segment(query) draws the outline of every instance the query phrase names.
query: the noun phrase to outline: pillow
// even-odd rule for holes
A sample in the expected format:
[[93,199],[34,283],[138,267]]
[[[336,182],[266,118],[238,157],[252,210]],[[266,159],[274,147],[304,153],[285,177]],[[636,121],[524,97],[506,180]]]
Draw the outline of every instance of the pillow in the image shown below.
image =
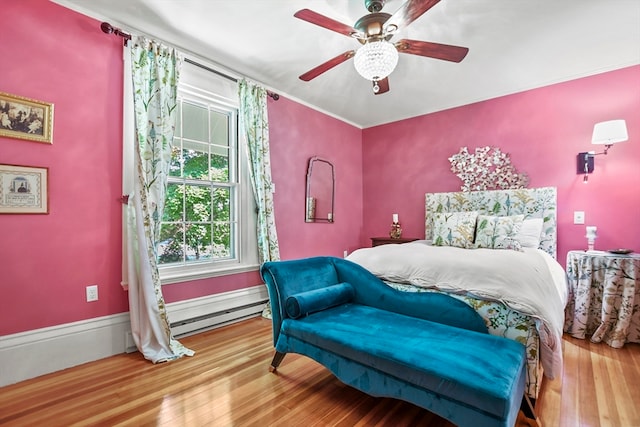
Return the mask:
[[348,283],[340,283],[335,285],[295,294],[287,298],[285,302],[285,311],[290,318],[296,319],[303,316],[347,303],[354,297],[355,292],[352,286]]
[[516,236],[523,222],[524,215],[504,216],[503,217],[495,216],[479,215],[477,221],[478,222],[475,237],[475,248],[503,249],[511,249],[521,251],[522,249],[520,242],[516,240]]
[[473,243],[474,233],[478,212],[472,212],[433,213],[433,245],[438,246],[452,246],[464,248],[473,248]]
[[520,243],[522,247],[533,248],[538,248],[540,244],[540,237],[542,232],[543,224],[543,218],[530,218],[524,220],[520,229],[516,235],[516,240]]

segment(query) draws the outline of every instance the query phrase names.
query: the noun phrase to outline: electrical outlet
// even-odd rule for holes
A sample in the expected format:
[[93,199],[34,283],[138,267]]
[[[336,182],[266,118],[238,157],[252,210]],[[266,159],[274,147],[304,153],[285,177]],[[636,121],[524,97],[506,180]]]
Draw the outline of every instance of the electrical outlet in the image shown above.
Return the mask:
[[86,301],[88,302],[97,301],[98,299],[98,285],[90,285],[86,287]]
[[585,222],[585,212],[583,211],[574,211],[574,224],[584,224]]

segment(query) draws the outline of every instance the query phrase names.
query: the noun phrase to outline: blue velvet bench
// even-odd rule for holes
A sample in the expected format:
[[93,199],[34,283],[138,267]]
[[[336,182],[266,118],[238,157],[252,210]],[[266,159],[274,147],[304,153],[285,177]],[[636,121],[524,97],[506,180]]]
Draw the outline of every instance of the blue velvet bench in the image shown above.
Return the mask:
[[359,265],[343,259],[330,257],[317,257],[304,259],[263,263],[261,274],[268,288],[272,313],[275,354],[270,369],[275,372],[287,352],[305,355],[325,366],[341,381],[370,395],[395,398],[410,402],[434,413],[460,426],[478,427],[489,426],[514,426],[524,396],[525,378],[525,348],[513,340],[489,335],[483,320],[474,310],[459,300],[437,293],[405,293],[392,289]]

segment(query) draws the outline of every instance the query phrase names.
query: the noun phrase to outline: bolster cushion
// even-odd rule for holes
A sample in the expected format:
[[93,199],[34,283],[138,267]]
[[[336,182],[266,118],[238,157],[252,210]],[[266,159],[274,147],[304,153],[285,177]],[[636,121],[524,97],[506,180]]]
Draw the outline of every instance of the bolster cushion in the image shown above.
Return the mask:
[[341,283],[331,286],[295,294],[287,298],[285,302],[285,311],[289,317],[295,319],[310,314],[350,302],[355,294],[353,287],[348,283]]

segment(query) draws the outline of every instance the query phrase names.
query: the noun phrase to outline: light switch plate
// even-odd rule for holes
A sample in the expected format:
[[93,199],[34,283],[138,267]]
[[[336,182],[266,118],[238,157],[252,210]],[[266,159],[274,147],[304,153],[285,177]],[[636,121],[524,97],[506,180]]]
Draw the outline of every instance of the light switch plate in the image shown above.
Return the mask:
[[585,212],[583,211],[574,211],[574,224],[584,224],[585,222]]

